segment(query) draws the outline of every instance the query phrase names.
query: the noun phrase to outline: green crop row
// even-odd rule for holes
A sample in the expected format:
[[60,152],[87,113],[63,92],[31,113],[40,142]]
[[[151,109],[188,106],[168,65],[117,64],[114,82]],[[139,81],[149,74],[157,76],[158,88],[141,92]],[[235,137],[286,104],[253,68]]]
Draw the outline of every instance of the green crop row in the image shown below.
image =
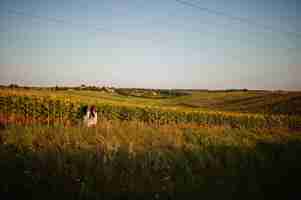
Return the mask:
[[[272,115],[250,114],[241,113],[219,112],[197,111],[184,111],[167,109],[150,107],[142,107],[124,106],[113,104],[96,104],[98,115],[101,118],[123,120],[137,120],[151,123],[155,123],[159,125],[173,123],[196,123],[206,125],[228,126],[240,128],[275,128],[279,127],[288,128],[300,128],[301,124],[301,116]],[[60,100],[53,98],[41,98],[33,96],[0,96],[0,112],[7,114],[19,114],[26,117],[37,118],[47,118],[48,120],[54,120],[61,121],[66,120],[77,121],[81,119],[83,115],[83,108],[85,104],[81,102]]]

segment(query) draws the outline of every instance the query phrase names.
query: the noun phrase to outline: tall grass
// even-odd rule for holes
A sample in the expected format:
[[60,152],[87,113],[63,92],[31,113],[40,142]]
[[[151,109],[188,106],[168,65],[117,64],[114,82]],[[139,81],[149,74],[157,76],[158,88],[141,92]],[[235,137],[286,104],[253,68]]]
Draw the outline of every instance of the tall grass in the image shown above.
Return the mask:
[[170,124],[157,126],[139,121],[122,122],[118,121],[103,120],[94,128],[88,128],[80,126],[68,127],[61,126],[49,127],[45,125],[32,125],[26,126],[10,125],[0,131],[0,190],[3,195],[8,195],[12,198],[33,199],[166,199],[253,199],[290,198],[300,195],[299,187],[301,160],[301,134],[297,132],[293,134],[267,131],[259,131],[244,129],[233,129],[222,127],[201,128],[197,126],[184,127],[184,125]]

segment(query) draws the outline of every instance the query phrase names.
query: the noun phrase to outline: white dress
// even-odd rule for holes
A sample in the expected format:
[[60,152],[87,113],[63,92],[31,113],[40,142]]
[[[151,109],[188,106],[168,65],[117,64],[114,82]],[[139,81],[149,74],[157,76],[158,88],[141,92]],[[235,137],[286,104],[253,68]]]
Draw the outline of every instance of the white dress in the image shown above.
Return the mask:
[[91,127],[96,125],[97,123],[97,112],[94,113],[94,117],[91,116],[91,112],[89,111],[87,111],[86,115],[84,117],[84,123],[87,127]]

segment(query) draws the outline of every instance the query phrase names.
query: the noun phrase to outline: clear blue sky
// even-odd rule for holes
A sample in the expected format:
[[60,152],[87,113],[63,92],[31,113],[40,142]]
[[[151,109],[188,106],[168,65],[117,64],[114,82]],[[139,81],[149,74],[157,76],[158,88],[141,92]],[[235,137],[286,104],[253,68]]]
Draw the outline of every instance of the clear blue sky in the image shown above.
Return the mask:
[[[233,16],[247,18],[259,24],[273,27],[274,31],[265,30],[261,26],[244,23],[219,15],[202,11],[179,3],[174,0],[53,0],[49,1],[31,0],[0,0],[0,84],[15,83],[25,85],[74,85],[87,84],[91,85],[123,87],[224,89],[230,88],[269,89],[280,89],[301,90],[301,36],[283,33],[289,31],[301,34],[301,2],[297,0],[187,0],[200,6],[223,12]],[[71,23],[57,23],[47,18],[63,19]],[[27,14],[23,15],[13,13],[13,11],[19,11]]]

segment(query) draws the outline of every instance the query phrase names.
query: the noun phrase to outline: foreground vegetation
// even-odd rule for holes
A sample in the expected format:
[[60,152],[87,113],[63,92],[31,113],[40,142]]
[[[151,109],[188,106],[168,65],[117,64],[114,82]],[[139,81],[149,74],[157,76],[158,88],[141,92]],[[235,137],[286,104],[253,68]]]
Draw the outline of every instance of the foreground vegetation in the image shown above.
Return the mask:
[[234,129],[223,127],[205,127],[194,124],[179,124],[155,126],[138,121],[125,122],[102,120],[96,128],[86,128],[79,125],[74,127],[65,127],[58,125],[48,126],[40,124],[28,125],[7,125],[0,130],[0,192],[11,199],[149,199],[222,199],[268,199],[277,198],[290,199],[300,195],[299,182],[301,175],[301,133],[284,130],[268,130]]

